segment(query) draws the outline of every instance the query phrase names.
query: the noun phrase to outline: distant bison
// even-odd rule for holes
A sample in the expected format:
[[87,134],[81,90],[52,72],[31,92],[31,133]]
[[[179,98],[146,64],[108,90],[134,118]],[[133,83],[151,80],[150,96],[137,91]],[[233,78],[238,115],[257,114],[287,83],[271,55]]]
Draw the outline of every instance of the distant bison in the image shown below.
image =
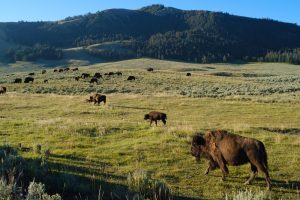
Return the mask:
[[94,102],[94,97],[92,96],[91,95],[89,99],[86,99],[86,102],[90,102],[88,103]]
[[42,82],[47,83],[48,83],[48,80],[46,79]]
[[58,72],[58,70],[56,69],[52,70],[55,72]]
[[46,70],[42,70],[42,74],[45,74],[47,71]]
[[272,188],[271,187],[270,179],[268,171],[267,154],[264,145],[261,141],[255,139],[244,137],[226,132],[227,131],[216,130],[218,131],[210,131],[206,132],[204,136],[197,135],[193,137],[191,149],[191,154],[199,161],[201,157],[209,160],[209,166],[204,174],[208,174],[210,170],[213,170],[219,167],[223,173],[222,177],[223,181],[228,173],[227,165],[236,166],[242,165],[247,163],[251,163],[251,169],[252,173],[249,179],[244,184],[250,184],[258,173],[258,169],[264,173],[268,189]]
[[115,75],[115,73],[113,72],[109,72],[108,75],[111,76]]
[[80,69],[76,68],[73,68],[72,71],[78,71]]
[[191,76],[191,73],[187,73],[186,76]]
[[24,81],[24,83],[31,83],[29,82],[33,83],[34,79],[35,78],[30,77],[26,77]]
[[90,80],[90,83],[98,83],[98,79],[94,77]]
[[122,76],[122,72],[119,72],[119,71],[115,73],[116,75],[121,76]]
[[150,67],[148,68],[147,69],[148,72],[153,72],[154,70],[154,69]]
[[90,74],[86,73],[82,73],[81,76],[81,78],[85,79],[86,78],[90,77]]
[[27,74],[31,76],[32,76],[36,74],[33,72],[31,73]]
[[95,78],[102,78],[102,77],[101,73],[96,72],[94,75]]
[[102,101],[105,105],[106,103],[106,96],[101,94],[96,94],[93,96],[94,104],[98,103],[98,106]]
[[65,71],[69,71],[71,69],[68,67],[63,69]]
[[75,79],[75,81],[79,81],[80,77],[78,76],[76,76]]
[[151,127],[153,120],[155,123],[157,127],[157,121],[160,120],[162,121],[165,126],[166,124],[167,115],[164,113],[153,111],[145,115],[144,116],[144,120],[148,120],[149,118],[150,122],[150,125]]
[[22,83],[22,79],[20,78],[16,78],[13,83]]
[[6,87],[2,86],[0,86],[0,94],[5,94],[7,90]]
[[63,72],[65,70],[63,69],[59,69],[58,72]]
[[135,80],[137,78],[134,76],[128,76],[127,80]]

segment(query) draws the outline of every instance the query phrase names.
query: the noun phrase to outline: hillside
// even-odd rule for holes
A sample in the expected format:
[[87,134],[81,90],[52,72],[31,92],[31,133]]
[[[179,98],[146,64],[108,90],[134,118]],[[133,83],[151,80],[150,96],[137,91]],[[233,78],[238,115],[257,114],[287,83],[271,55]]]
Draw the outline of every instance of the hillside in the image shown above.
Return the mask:
[[2,23],[0,27],[0,31],[6,35],[8,41],[23,45],[32,46],[38,43],[45,44],[61,48],[67,48],[97,44],[105,42],[120,41],[124,40],[129,41],[126,48],[130,48],[134,53],[130,57],[143,57],[145,56],[162,59],[172,59],[199,62],[230,61],[246,57],[250,58],[264,56],[268,51],[273,50],[275,51],[300,47],[300,27],[294,24],[279,22],[268,19],[256,19],[231,15],[226,13],[222,13],[205,11],[187,11],[174,8],[165,7],[161,5],[153,5],[136,10],[116,9],[112,9],[90,14],[80,16],[70,17],[60,21],[50,22],[32,22]]

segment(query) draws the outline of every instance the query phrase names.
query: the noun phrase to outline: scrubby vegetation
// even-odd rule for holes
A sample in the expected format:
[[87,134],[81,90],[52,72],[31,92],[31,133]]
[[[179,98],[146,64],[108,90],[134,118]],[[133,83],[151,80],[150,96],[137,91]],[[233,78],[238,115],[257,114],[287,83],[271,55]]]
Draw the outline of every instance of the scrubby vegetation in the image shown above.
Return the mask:
[[[300,128],[299,119],[299,68],[294,65],[270,63],[237,64],[233,65],[217,64],[211,65],[171,62],[143,59],[97,64],[86,67],[79,67],[79,71],[54,72],[49,68],[45,74],[35,70],[35,81],[31,84],[15,84],[10,81],[17,77],[23,78],[33,71],[29,69],[25,72],[5,72],[1,74],[1,85],[7,86],[8,93],[0,96],[0,142],[9,144],[17,149],[26,170],[23,188],[28,188],[30,182],[45,184],[44,191],[52,195],[58,193],[64,199],[110,199],[130,199],[136,197],[143,199],[236,199],[240,198],[259,199],[299,199],[299,137]],[[264,142],[268,153],[270,173],[273,186],[272,192],[264,192],[265,182],[261,175],[249,186],[240,185],[249,177],[249,165],[229,169],[230,174],[226,182],[221,182],[221,171],[217,170],[206,176],[202,175],[207,164],[204,160],[198,165],[190,154],[190,137],[196,132],[202,132],[208,129],[223,129],[242,135],[255,138]],[[154,110],[168,113],[167,125],[155,127],[143,120],[144,114]],[[96,72],[105,73],[121,71],[123,75],[100,78],[98,84],[90,84],[88,79],[73,80],[75,76],[79,76],[83,72],[92,74]],[[93,92],[100,92],[107,95],[107,104],[98,106],[85,101]],[[129,75],[133,75],[137,78],[134,82],[126,80]],[[43,190],[43,185],[36,185],[39,191]],[[154,72],[147,72],[148,67],[154,68]],[[185,76],[187,72],[193,73],[190,77]],[[43,79],[48,79],[50,83],[43,83]]]

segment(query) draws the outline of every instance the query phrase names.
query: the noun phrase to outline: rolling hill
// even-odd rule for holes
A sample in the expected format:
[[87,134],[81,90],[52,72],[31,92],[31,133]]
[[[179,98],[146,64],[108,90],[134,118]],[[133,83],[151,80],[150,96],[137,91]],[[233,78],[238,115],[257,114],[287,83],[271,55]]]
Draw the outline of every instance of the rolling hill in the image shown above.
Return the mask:
[[[169,59],[190,61],[195,62],[228,61],[248,57],[248,58],[264,56],[269,51],[274,51],[297,48],[300,47],[300,26],[293,24],[280,22],[269,19],[256,19],[232,15],[225,13],[205,11],[198,11],[194,10],[190,11],[181,10],[160,5],[153,5],[136,10],[116,9],[112,9],[86,15],[71,17],[58,21],[50,22],[32,22],[0,23],[0,32],[8,43],[14,43],[19,45],[32,46],[39,44],[49,45],[59,48],[70,48],[125,40],[130,42],[126,44],[126,48],[131,49],[134,53],[129,57],[150,57],[162,59]],[[119,58],[118,51],[107,50],[103,55],[112,54],[118,54],[113,57]],[[2,56],[6,49],[0,48]]]

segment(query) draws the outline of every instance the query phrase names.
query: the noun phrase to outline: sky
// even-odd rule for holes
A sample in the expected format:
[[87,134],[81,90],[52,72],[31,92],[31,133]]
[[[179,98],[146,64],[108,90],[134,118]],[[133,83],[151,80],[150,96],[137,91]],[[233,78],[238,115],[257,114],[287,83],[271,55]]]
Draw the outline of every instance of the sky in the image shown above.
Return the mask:
[[236,15],[258,18],[269,18],[280,21],[300,24],[300,0],[0,0],[0,22],[29,21],[51,21],[60,20],[70,16],[81,15],[89,12],[93,13],[99,11],[107,9],[116,8],[137,9],[148,5],[157,4],[161,4],[168,6],[186,10],[198,10],[221,11]]

